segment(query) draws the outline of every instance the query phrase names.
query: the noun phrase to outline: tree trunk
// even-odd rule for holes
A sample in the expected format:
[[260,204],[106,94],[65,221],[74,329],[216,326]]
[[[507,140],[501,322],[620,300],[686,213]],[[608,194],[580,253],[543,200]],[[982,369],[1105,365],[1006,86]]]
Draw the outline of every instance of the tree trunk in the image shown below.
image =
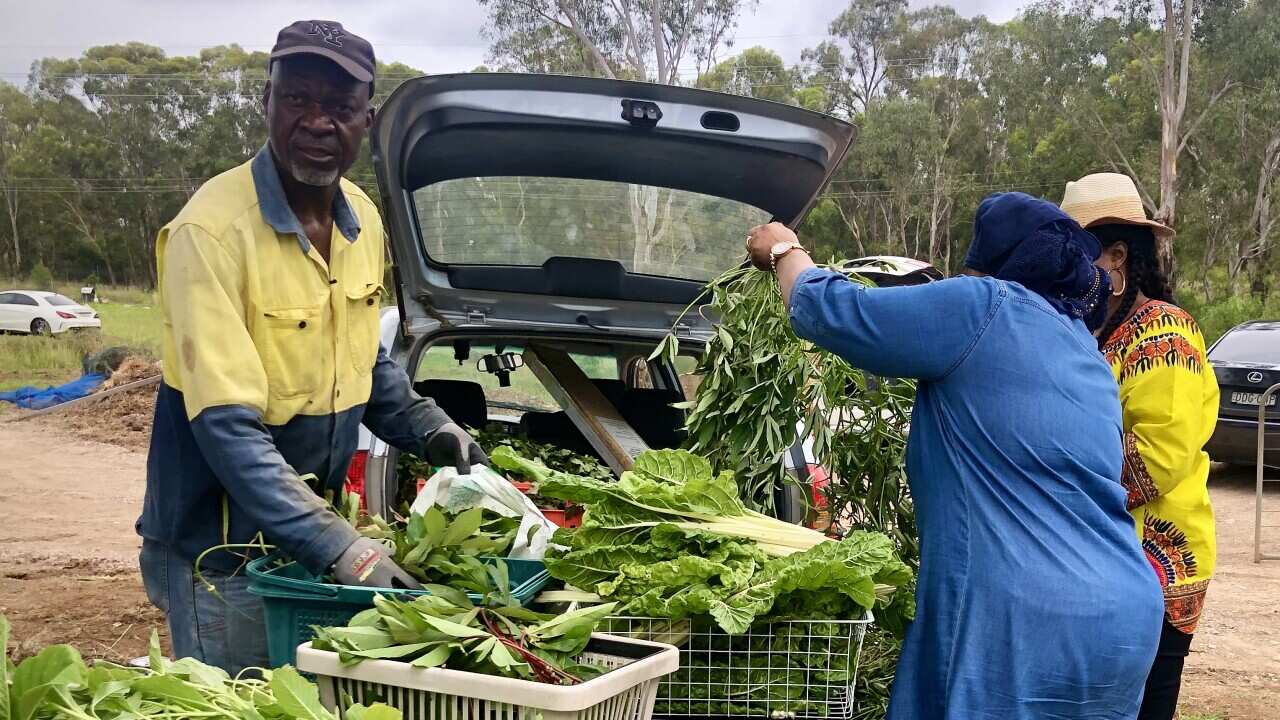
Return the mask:
[[665,84],[674,84],[675,73],[674,68],[669,68],[667,54],[664,39],[661,11],[661,0],[650,0],[652,36],[655,50],[657,67],[657,77],[659,82]]
[[[1190,51],[1192,42],[1193,0],[1182,0],[1182,18],[1180,23],[1176,14],[1174,0],[1162,0],[1165,12],[1164,25],[1164,68],[1159,90],[1161,116],[1160,203],[1154,219],[1173,228],[1175,220],[1178,189],[1177,160],[1183,145],[1181,126],[1186,107],[1189,78]],[[1159,237],[1157,241],[1157,260],[1172,282],[1175,272],[1172,237]]]
[[589,52],[594,62],[605,78],[615,79],[615,75],[606,58],[581,28],[580,19],[569,10],[564,2],[558,2],[558,8],[568,21],[568,28]]
[[6,208],[8,212],[10,223],[13,247],[13,264],[12,271],[15,278],[21,274],[21,256],[20,239],[17,220],[18,196],[17,191],[13,189],[9,189],[5,193]]

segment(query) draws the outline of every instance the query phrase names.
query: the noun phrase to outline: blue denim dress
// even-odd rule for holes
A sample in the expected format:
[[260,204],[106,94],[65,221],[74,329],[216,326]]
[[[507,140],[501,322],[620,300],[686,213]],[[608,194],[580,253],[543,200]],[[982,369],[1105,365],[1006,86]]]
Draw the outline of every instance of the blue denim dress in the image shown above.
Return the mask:
[[791,317],[796,333],[878,375],[919,379],[908,447],[907,468],[920,531],[921,557],[916,618],[908,631],[892,691],[890,720],[1135,718],[1160,635],[1163,603],[1157,581],[1139,546],[1121,484],[1121,417],[1115,381],[1083,322],[1069,319],[1022,285],[986,278],[962,277],[914,287],[865,289],[835,273],[814,269],[802,274],[792,295]]

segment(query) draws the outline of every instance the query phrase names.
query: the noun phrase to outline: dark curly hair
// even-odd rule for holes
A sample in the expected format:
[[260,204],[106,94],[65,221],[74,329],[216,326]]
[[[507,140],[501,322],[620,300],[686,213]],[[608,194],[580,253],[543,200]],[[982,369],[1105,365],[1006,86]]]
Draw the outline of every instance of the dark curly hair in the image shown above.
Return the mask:
[[1098,238],[1104,250],[1122,242],[1128,249],[1126,287],[1117,310],[1109,317],[1098,336],[1099,348],[1104,345],[1133,309],[1139,290],[1150,299],[1174,303],[1171,283],[1159,266],[1156,255],[1154,234],[1149,227],[1121,224],[1108,224],[1088,228]]

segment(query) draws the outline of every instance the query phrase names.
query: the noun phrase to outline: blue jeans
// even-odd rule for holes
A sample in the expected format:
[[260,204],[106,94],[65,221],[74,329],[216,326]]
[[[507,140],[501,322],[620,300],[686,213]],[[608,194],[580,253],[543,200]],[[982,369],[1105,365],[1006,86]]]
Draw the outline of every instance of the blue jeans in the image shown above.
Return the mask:
[[249,579],[244,573],[228,574],[207,569],[203,571],[203,578],[215,587],[216,592],[211,592],[194,574],[192,564],[161,543],[144,540],[140,554],[140,567],[146,592],[150,601],[166,615],[175,657],[193,657],[207,664],[219,667],[234,676],[247,668],[267,667],[269,662],[263,604],[261,598],[248,592]]

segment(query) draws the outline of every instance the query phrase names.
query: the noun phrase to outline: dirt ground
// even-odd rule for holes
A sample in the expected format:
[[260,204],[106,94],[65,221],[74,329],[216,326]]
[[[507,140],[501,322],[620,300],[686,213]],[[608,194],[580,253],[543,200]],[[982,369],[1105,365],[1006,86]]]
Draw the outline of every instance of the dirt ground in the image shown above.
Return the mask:
[[[6,521],[0,528],[0,612],[10,618],[19,656],[52,642],[72,642],[89,657],[104,657],[120,661],[143,655],[153,627],[164,635],[163,618],[147,602],[135,567],[139,541],[133,529],[143,495],[147,425],[114,435],[124,446],[101,443],[86,437],[112,437],[114,433],[87,413],[72,421],[56,416],[9,424],[13,411],[0,411],[0,506],[4,506]],[[1182,711],[1230,720],[1262,720],[1276,717],[1280,701],[1280,561],[1252,564],[1253,482],[1250,472],[1227,470],[1216,472],[1210,484],[1218,519],[1219,565],[1185,672]],[[127,402],[137,407],[128,416],[144,413],[150,398],[145,395]],[[1277,528],[1270,551],[1280,554],[1280,532]],[[1280,492],[1275,492],[1273,507],[1280,508]]]

